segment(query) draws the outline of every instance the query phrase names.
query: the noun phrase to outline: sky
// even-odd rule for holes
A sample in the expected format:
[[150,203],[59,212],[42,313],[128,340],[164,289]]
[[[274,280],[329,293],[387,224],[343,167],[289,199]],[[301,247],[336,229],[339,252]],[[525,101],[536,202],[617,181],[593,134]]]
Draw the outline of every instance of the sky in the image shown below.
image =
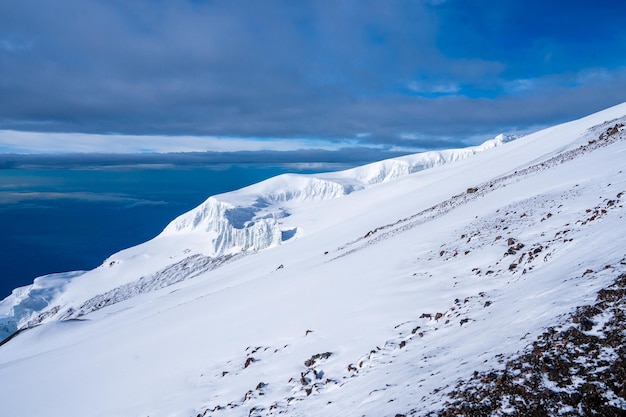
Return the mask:
[[264,0],[84,0],[1,0],[0,5],[0,153],[93,152],[158,152],[326,149],[365,147],[384,150],[427,150],[475,145],[500,133],[524,133],[577,118],[626,101],[626,3],[617,1],[487,0]]

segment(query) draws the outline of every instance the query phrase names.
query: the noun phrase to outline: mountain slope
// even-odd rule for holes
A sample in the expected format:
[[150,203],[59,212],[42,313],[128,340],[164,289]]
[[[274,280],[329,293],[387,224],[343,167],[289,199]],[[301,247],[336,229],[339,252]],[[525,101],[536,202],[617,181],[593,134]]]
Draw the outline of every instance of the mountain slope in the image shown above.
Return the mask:
[[[451,163],[412,173],[395,162],[380,163],[377,176],[371,168],[313,177],[285,176],[211,200],[173,222],[157,239],[114,255],[94,271],[57,276],[46,305],[22,305],[21,326],[41,324],[22,332],[0,348],[0,415],[170,416],[313,415],[375,416],[441,413],[459,383],[478,373],[504,369],[550,327],[573,325],[589,337],[601,334],[601,315],[585,315],[592,324],[567,322],[577,306],[595,303],[597,293],[626,272],[626,223],[623,208],[626,197],[624,104],[579,120],[557,126]],[[618,414],[626,408],[617,385],[606,389],[605,405]],[[621,356],[617,346],[602,351],[610,361]],[[512,399],[500,409],[521,410]],[[18,295],[3,305],[20,306]]]
[[[500,135],[479,146],[460,149],[421,153],[378,162],[340,172],[312,175],[281,175],[243,189],[210,197],[203,204],[172,221],[159,236],[150,241],[114,255],[102,264],[107,267],[91,271],[79,279],[80,273],[58,274],[37,278],[33,285],[16,289],[11,296],[0,303],[0,336],[5,336],[20,328],[36,325],[44,321],[73,318],[142,293],[165,287],[219,266],[234,255],[252,252],[281,244],[303,233],[302,226],[285,220],[296,209],[311,202],[338,198],[418,171],[460,160],[500,145],[513,138]],[[123,262],[125,267],[109,269]],[[65,288],[69,281],[73,281],[70,289]],[[69,299],[70,291],[75,294],[74,299]],[[55,301],[63,293],[63,301]]]

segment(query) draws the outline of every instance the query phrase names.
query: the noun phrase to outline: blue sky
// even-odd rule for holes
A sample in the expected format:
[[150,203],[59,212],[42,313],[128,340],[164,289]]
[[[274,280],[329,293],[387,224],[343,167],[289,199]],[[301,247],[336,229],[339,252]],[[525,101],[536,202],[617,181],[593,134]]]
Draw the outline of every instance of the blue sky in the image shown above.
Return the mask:
[[359,0],[266,0],[191,1],[187,0],[43,0],[37,1],[7,0],[0,2],[0,152],[135,151],[234,150],[366,147],[422,150],[455,147],[481,142],[500,133],[526,132],[583,116],[626,100],[626,3],[613,0],[575,1]]

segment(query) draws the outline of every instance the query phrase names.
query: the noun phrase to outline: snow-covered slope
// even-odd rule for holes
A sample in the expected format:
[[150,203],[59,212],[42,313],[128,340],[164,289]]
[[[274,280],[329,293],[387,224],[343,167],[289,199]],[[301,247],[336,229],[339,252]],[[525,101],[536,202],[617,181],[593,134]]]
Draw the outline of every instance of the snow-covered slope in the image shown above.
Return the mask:
[[[283,220],[292,215],[292,210],[311,202],[336,198],[425,169],[464,159],[477,153],[491,149],[514,139],[510,136],[500,135],[480,145],[461,149],[428,152],[377,162],[340,172],[312,175],[287,174],[278,176],[240,190],[210,197],[203,204],[174,220],[154,240],[114,255],[103,263],[104,268],[88,273],[86,277],[72,284],[76,291],[65,290],[65,285],[73,278],[83,274],[76,272],[37,278],[32,285],[15,289],[10,297],[0,303],[0,338],[6,337],[20,328],[55,319],[68,319],[119,301],[178,282],[198,273],[222,263],[234,255],[252,252],[278,245],[303,233],[302,225]],[[107,269],[124,262],[124,268]]]
[[[0,304],[5,329],[25,328],[0,348],[0,415],[23,416],[224,416],[311,415],[377,416],[440,413],[459,380],[468,380],[477,372],[503,369],[550,326],[575,326],[588,337],[601,336],[608,316],[590,314],[591,326],[567,322],[575,307],[594,302],[597,293],[626,272],[626,224],[623,207],[626,196],[626,131],[626,104],[506,143],[502,136],[478,148],[408,156],[342,172],[311,176],[283,175],[235,192],[211,197],[199,207],[173,221],[156,239],[113,255],[95,270],[39,278],[31,287],[19,289]],[[626,408],[618,387],[607,388],[605,402],[618,411]],[[617,347],[601,353],[611,361],[620,355]],[[510,410],[520,407],[512,396],[505,405]],[[576,378],[562,391],[577,390]]]
[[290,216],[293,208],[308,202],[338,198],[366,188],[372,185],[390,181],[419,171],[459,160],[500,145],[511,138],[501,135],[478,146],[459,149],[424,153],[386,160],[335,173],[307,175],[284,174],[240,190],[212,197],[198,207],[174,220],[163,232],[163,236],[174,235],[178,233],[203,233],[202,237],[207,243],[203,250],[204,255],[213,256],[251,250],[258,250],[277,245],[297,234],[297,229],[285,230],[281,225],[281,219]]

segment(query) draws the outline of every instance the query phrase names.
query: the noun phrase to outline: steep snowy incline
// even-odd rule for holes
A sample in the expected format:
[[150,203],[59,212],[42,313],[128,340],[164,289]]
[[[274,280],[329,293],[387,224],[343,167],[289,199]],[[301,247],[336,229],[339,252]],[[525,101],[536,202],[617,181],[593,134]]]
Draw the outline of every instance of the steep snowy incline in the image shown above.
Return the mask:
[[[210,197],[198,207],[172,221],[159,236],[149,242],[113,255],[98,269],[88,272],[84,279],[76,280],[66,289],[69,280],[82,274],[66,274],[61,281],[54,276],[38,278],[34,285],[16,289],[12,295],[0,302],[0,340],[20,328],[55,319],[77,318],[88,312],[135,296],[141,293],[164,287],[220,265],[234,255],[252,252],[278,245],[297,236],[301,228],[299,224],[285,221],[294,211],[313,202],[333,199],[422,170],[461,160],[514,139],[500,135],[480,145],[461,149],[427,152],[373,163],[360,167],[339,172],[313,175],[284,174],[240,190]],[[56,300],[63,292],[63,301]]]
[[[0,415],[25,416],[259,416],[380,416],[441,414],[460,379],[508,366],[548,327],[572,326],[590,338],[601,333],[602,315],[591,316],[592,325],[567,321],[577,306],[592,303],[600,291],[626,272],[626,175],[623,162],[626,158],[625,104],[577,121],[548,129],[463,160],[370,186],[338,198],[310,200],[276,205],[290,215],[274,216],[283,231],[299,229],[296,239],[249,256],[233,255],[216,267],[201,251],[205,234],[189,229],[168,232],[151,241],[113,256],[101,267],[65,281],[63,290],[46,302],[60,309],[0,347]],[[232,208],[256,203],[258,188],[215,197]],[[607,407],[618,415],[626,410],[619,386],[604,386]],[[281,195],[294,179],[284,177],[262,184],[264,196]],[[620,358],[618,348],[607,346],[601,358]],[[106,302],[122,293],[110,293],[118,286],[134,296]],[[336,184],[349,185],[340,174],[327,174]],[[67,315],[69,308],[83,308],[81,316]],[[551,387],[576,392],[576,378],[569,387]],[[241,214],[235,222],[258,221]],[[265,206],[254,216],[268,216]],[[74,304],[99,297],[93,304]],[[140,289],[161,282],[146,293]],[[195,279],[178,280],[187,273]]]
[[334,173],[307,175],[285,174],[245,188],[241,190],[211,197],[197,208],[175,219],[163,232],[165,236],[183,232],[213,233],[214,237],[210,238],[213,243],[204,254],[212,255],[262,249],[279,244],[296,234],[296,229],[286,231],[281,229],[280,220],[291,215],[292,209],[308,202],[332,199],[344,196],[372,185],[390,181],[426,169],[461,160],[476,154],[493,148],[514,139],[500,135],[478,146],[459,149],[421,153],[377,162],[356,168]]

